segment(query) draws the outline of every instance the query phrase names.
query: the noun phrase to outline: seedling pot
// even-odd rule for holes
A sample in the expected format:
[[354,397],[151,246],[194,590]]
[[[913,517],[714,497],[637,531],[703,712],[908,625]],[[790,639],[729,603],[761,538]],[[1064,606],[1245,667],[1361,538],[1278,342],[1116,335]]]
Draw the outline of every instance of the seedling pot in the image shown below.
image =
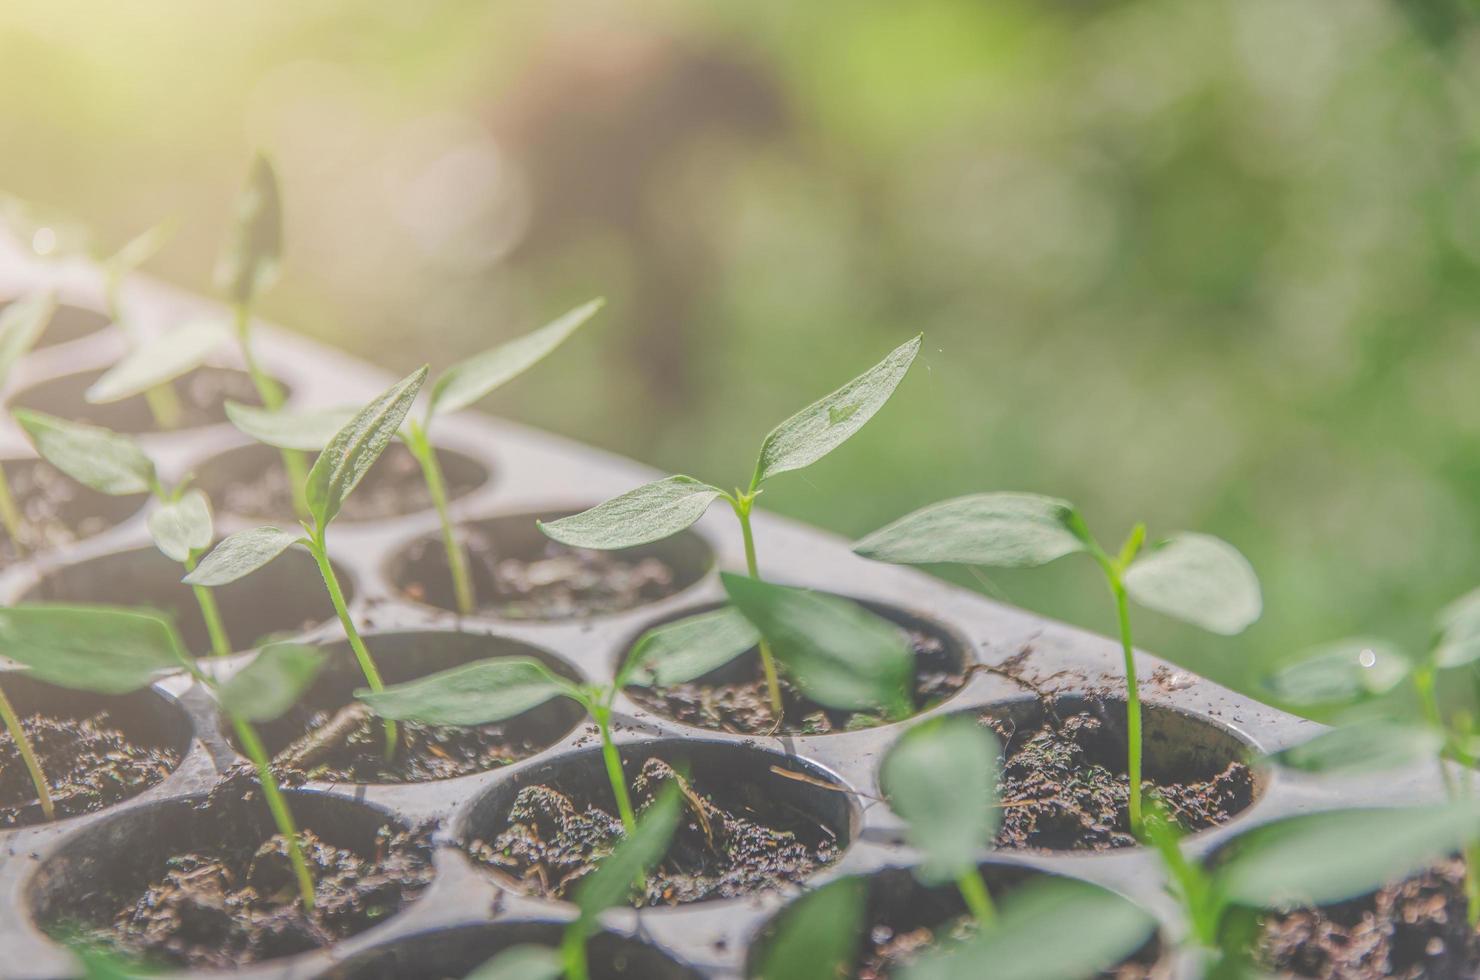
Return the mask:
[[[103,374],[102,369],[69,374],[43,381],[22,390],[9,400],[10,407],[31,409],[73,421],[105,426],[118,432],[136,434],[155,431],[156,423],[144,396],[140,395],[101,405],[89,404],[85,397],[86,390]],[[258,398],[249,378],[243,371],[205,365],[172,382],[182,408],[182,415],[176,428],[185,429],[225,423],[224,403],[228,400],[257,405]]]
[[[109,328],[112,321],[100,311],[62,301],[57,306],[44,333],[35,345],[36,349],[43,349],[62,345],[93,336]],[[9,305],[8,301],[0,305],[0,312]]]
[[[108,496],[90,489],[71,480],[48,464],[34,459],[22,458],[0,460],[27,532],[25,546],[28,551],[52,551],[100,534],[128,520],[141,510],[147,495]],[[8,561],[18,558],[14,544],[6,535],[0,538],[0,557]]]

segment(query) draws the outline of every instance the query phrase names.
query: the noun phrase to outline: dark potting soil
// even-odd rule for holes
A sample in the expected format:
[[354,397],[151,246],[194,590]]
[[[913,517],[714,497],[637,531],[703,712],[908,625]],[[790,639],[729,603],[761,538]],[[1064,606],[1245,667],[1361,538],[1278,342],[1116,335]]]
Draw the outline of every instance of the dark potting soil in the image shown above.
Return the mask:
[[[875,924],[865,938],[864,951],[854,975],[854,980],[886,980],[924,951],[934,948],[938,942],[958,941],[970,938],[976,931],[976,920],[964,915],[932,927],[923,926],[906,930],[897,930],[886,924]],[[1155,943],[1150,943],[1114,968],[1098,974],[1096,980],[1147,980],[1151,975],[1160,952]]]
[[[85,719],[57,718],[32,714],[20,720],[48,782],[57,817],[68,817],[97,811],[144,791],[164,779],[181,762],[178,753],[168,747],[140,745],[112,726],[105,711]],[[0,829],[38,824],[44,820],[35,787],[8,731],[0,725]]]
[[[726,681],[700,680],[663,688],[628,687],[625,691],[633,700],[652,711],[690,725],[740,734],[770,733],[808,735],[863,729],[885,723],[888,719],[878,714],[825,708],[803,695],[784,675],[780,679],[783,708],[782,723],[776,727],[759,652],[753,649],[715,674],[725,675]],[[965,684],[966,674],[961,659],[944,639],[932,632],[915,628],[902,629],[915,656],[914,704],[920,711],[951,696]]]
[[[26,532],[25,547],[31,552],[55,549],[102,532],[113,526],[143,505],[144,495],[133,498],[110,498],[84,487],[44,462],[28,460],[6,463],[5,474]],[[0,531],[0,561],[10,561],[18,558],[13,542]]]
[[[826,827],[795,813],[773,813],[760,818],[728,811],[714,802],[696,782],[686,809],[665,859],[647,876],[641,893],[633,892],[632,901],[636,907],[675,905],[715,898],[732,898],[802,880],[839,858],[841,850]],[[471,858],[519,879],[540,895],[561,899],[610,852],[623,835],[620,818],[545,784],[522,788],[514,801],[504,830],[490,843],[475,839],[468,847]],[[668,778],[678,778],[672,767],[658,758],[648,758],[633,783],[634,806],[641,810]]]
[[[997,847],[1014,849],[1099,850],[1138,846],[1129,824],[1124,731],[1090,708],[1056,713],[1053,705],[1045,700],[1042,721],[1029,728],[983,714],[982,719],[1000,738],[1006,752],[998,785],[1004,819],[996,841]],[[1156,793],[1176,821],[1189,833],[1224,822],[1252,803],[1254,791],[1253,771],[1236,759],[1210,778],[1178,779],[1176,772],[1142,780],[1145,793]]]
[[1480,976],[1480,942],[1467,923],[1463,862],[1456,857],[1418,875],[1364,897],[1318,909],[1300,909],[1264,917],[1259,946],[1260,965],[1279,974],[1323,980],[1367,980],[1371,978],[1397,978],[1413,980]]

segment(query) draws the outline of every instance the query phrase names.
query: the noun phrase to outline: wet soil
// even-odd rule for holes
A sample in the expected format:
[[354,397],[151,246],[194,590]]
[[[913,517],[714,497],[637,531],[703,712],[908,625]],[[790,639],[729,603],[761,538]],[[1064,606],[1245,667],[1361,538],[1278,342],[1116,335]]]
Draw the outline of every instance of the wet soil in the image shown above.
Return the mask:
[[[887,924],[874,924],[866,937],[863,955],[854,974],[854,980],[887,980],[922,952],[933,948],[939,943],[965,940],[974,935],[977,927],[974,919],[965,914],[933,927],[923,926],[907,929],[896,929]],[[1114,968],[1098,974],[1096,980],[1149,980],[1159,956],[1159,947],[1153,942]]]
[[[94,812],[131,797],[162,781],[180,762],[179,754],[169,747],[138,744],[112,726],[106,711],[84,719],[57,718],[36,714],[21,717],[21,725],[33,747],[50,788],[57,817],[67,817]],[[45,822],[34,786],[8,731],[0,725],[0,829],[25,826]]]
[[[980,720],[994,730],[1005,748],[999,788],[1004,820],[995,845],[1011,849],[1100,850],[1138,846],[1129,824],[1123,723],[1112,723],[1109,713],[1093,703],[1071,710],[1056,709],[1051,701],[1043,702],[1042,721],[1022,726],[984,714]],[[1157,794],[1172,816],[1189,833],[1225,822],[1252,803],[1255,789],[1252,769],[1235,759],[1213,774],[1158,770],[1148,752],[1144,792]]]
[[[80,375],[69,375],[43,382],[22,391],[12,401],[13,406],[32,408],[75,421],[104,426],[120,432],[134,434],[155,431],[157,427],[144,395],[140,395],[101,405],[88,404],[83,396],[86,389],[101,372],[88,372]],[[227,422],[223,404],[229,399],[251,405],[260,404],[248,374],[240,371],[207,366],[192,371],[172,382],[182,409],[176,429],[185,429]]]
[[[22,517],[26,534],[24,545],[28,551],[35,552],[59,548],[102,532],[125,520],[143,506],[146,496],[109,497],[86,488],[46,463],[32,460],[11,460],[4,463],[5,476]],[[0,530],[0,562],[18,559],[14,543]]]
[[[842,850],[827,828],[795,812],[762,815],[730,811],[716,803],[699,782],[690,783],[692,795],[666,857],[631,897],[634,907],[667,906],[712,899],[732,898],[802,880],[839,858]],[[547,784],[522,788],[508,816],[505,830],[490,842],[474,840],[467,849],[474,860],[507,873],[545,897],[563,898],[610,853],[623,834],[619,818]],[[677,777],[670,765],[657,758],[648,758],[633,783],[634,807],[643,808],[667,779]]]
[[[752,650],[723,668],[692,682],[661,688],[627,687],[626,692],[632,699],[655,713],[698,727],[740,734],[771,734],[812,735],[863,729],[885,723],[889,719],[876,713],[825,708],[803,695],[783,674],[780,682],[783,706],[781,725],[776,726],[758,650]],[[915,656],[914,705],[920,711],[950,697],[966,683],[966,668],[959,650],[935,632],[913,627],[902,629]]]
[[1366,980],[1371,977],[1400,979],[1480,977],[1480,941],[1467,925],[1463,862],[1456,858],[1374,894],[1320,909],[1301,909],[1264,917],[1259,944],[1260,966],[1284,975],[1323,980]]

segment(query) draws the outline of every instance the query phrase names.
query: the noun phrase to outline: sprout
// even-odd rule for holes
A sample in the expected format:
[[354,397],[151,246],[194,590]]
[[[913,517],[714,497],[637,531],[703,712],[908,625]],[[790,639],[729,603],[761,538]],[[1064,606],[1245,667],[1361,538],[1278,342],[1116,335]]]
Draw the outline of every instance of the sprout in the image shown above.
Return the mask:
[[[56,309],[56,299],[54,293],[42,292],[8,304],[0,314],[0,391],[6,387],[10,373],[19,359],[31,349],[44,331]],[[3,466],[0,466],[0,521],[18,557],[27,553],[27,534],[23,519],[5,476]]]
[[903,564],[957,563],[998,567],[1032,567],[1078,552],[1086,553],[1099,564],[1116,606],[1124,664],[1127,705],[1127,771],[1129,787],[1129,817],[1132,830],[1139,835],[1142,821],[1142,725],[1128,603],[1129,597],[1147,607],[1220,634],[1238,634],[1259,617],[1262,605],[1258,582],[1248,562],[1232,545],[1205,534],[1181,533],[1144,550],[1146,527],[1136,524],[1116,555],[1106,552],[1093,537],[1079,512],[1067,501],[1024,493],[988,493],[951,499],[917,510],[856,543],[853,550],[867,558]]

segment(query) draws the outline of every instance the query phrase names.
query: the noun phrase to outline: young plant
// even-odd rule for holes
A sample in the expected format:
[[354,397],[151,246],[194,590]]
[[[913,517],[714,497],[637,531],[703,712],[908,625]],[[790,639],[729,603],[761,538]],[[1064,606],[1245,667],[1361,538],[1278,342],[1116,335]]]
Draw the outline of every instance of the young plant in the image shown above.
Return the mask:
[[305,910],[313,910],[314,886],[301,850],[296,824],[270,768],[270,761],[253,724],[271,720],[288,710],[313,679],[322,664],[322,654],[309,647],[286,643],[265,646],[253,661],[223,683],[204,673],[186,650],[172,624],[157,615],[101,606],[23,605],[0,610],[0,642],[9,657],[30,668],[31,674],[46,682],[71,689],[114,695],[140,690],[168,674],[183,670],[213,693],[232,724],[243,750],[253,763],[277,829],[284,836]]
[[544,946],[524,943],[507,949],[469,974],[467,980],[582,980],[589,980],[587,942],[599,929],[599,914],[622,903],[631,890],[634,881],[640,881],[667,851],[681,814],[680,786],[670,780],[644,812],[632,830],[576,889],[573,897],[579,914],[565,929],[559,952]]
[[[189,572],[196,568],[198,559],[215,537],[209,504],[204,493],[183,483],[169,489],[161,483],[154,463],[133,439],[104,428],[68,421],[31,410],[19,409],[14,415],[39,455],[47,462],[83,485],[106,495],[152,494],[158,503],[146,522],[158,549]],[[227,656],[233,650],[214,596],[202,587],[192,589],[208,632],[214,656]]]
[[[459,546],[450,513],[445,481],[430,434],[435,419],[468,407],[528,370],[559,346],[605,304],[598,297],[537,330],[462,361],[445,371],[432,385],[424,417],[407,421],[398,435],[418,462],[438,516],[458,610],[463,615],[472,615],[477,604],[465,551]],[[329,409],[305,412],[263,409],[227,402],[226,414],[241,431],[265,444],[286,451],[318,451],[354,409]]]
[[829,883],[803,896],[789,907],[766,946],[763,961],[753,980],[811,980],[852,976],[864,924],[867,892],[865,879],[850,875]]
[[1100,567],[1116,606],[1126,683],[1128,806],[1131,830],[1139,835],[1142,821],[1142,723],[1128,600],[1218,634],[1235,635],[1257,620],[1263,606],[1257,579],[1247,560],[1230,544],[1205,534],[1180,533],[1144,551],[1146,527],[1137,523],[1116,554],[1109,553],[1094,539],[1080,513],[1066,501],[1032,494],[986,493],[947,500],[916,511],[857,542],[853,550],[866,558],[904,564],[958,563],[994,567],[1028,567],[1042,565],[1069,554],[1086,552]]
[[[10,373],[19,359],[31,349],[44,331],[56,310],[56,296],[49,292],[40,292],[10,303],[0,313],[0,391],[6,387]],[[23,557],[27,552],[27,536],[23,518],[5,475],[3,466],[0,466],[0,523],[11,542],[16,555]]]
[[[256,571],[296,544],[305,546],[314,557],[335,610],[368,685],[375,691],[384,688],[379,671],[354,623],[328,553],[327,531],[344,502],[384,451],[410,409],[428,374],[425,366],[395,384],[356,413],[331,439],[306,477],[304,493],[311,519],[300,524],[306,536],[266,526],[232,534],[223,540],[183,580],[187,585],[207,589],[223,586]],[[385,721],[386,759],[395,755],[397,736],[394,721]]]
[[[610,550],[632,547],[667,538],[695,524],[717,498],[729,503],[739,522],[749,577],[761,578],[751,520],[752,506],[769,478],[812,465],[846,441],[883,407],[904,377],[920,349],[921,337],[915,336],[863,374],[784,421],[765,437],[747,489],[730,492],[685,475],[676,475],[631,490],[577,515],[538,525],[547,536],[571,547]],[[766,638],[758,645],[772,712],[778,725],[782,715],[781,692],[773,652]]]

